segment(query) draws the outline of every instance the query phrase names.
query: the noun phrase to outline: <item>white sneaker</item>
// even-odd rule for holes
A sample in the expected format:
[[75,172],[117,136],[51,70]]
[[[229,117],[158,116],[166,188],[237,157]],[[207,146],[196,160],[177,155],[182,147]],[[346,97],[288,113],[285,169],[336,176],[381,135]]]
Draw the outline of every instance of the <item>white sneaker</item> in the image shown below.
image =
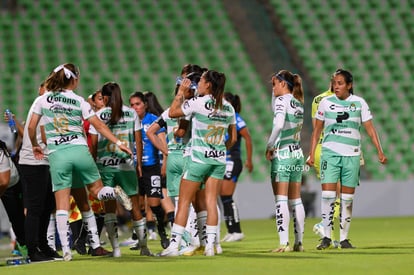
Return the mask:
[[213,246],[206,246],[204,251],[204,255],[207,256],[213,256],[215,255],[214,248]]
[[222,242],[228,242],[226,241],[232,237],[232,233],[227,233],[221,241]]
[[72,254],[69,252],[65,252],[67,253],[64,253],[63,257],[63,261],[71,261],[72,259]]
[[113,257],[118,258],[116,257],[121,257],[121,252],[120,248],[114,248],[112,254]]
[[224,242],[235,242],[240,241],[244,238],[244,234],[242,233],[235,233],[237,232],[231,234],[231,236]]
[[127,211],[131,211],[132,209],[132,203],[129,197],[122,188],[118,185],[114,187],[114,193],[115,191],[116,198],[124,207]]
[[178,249],[174,248],[171,248],[170,246],[168,247],[158,254],[161,257],[172,257],[179,256],[179,252]]
[[138,240],[135,240],[131,237],[127,239],[119,243],[121,244],[118,244],[122,247],[124,246],[128,246],[130,247],[135,246],[138,242]]

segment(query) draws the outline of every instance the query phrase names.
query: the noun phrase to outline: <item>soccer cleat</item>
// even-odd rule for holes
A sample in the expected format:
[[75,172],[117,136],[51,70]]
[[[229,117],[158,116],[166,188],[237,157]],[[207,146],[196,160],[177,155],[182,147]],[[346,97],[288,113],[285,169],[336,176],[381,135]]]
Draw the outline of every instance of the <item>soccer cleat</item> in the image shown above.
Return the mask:
[[270,252],[277,253],[289,252],[293,250],[289,247],[289,243],[288,243],[284,245],[281,245],[280,247],[273,250]]
[[232,233],[227,233],[221,241],[222,242],[228,242],[226,241],[232,237]]
[[130,246],[130,250],[140,250],[141,248],[140,243],[138,242],[134,245]]
[[127,246],[132,247],[137,245],[138,241],[137,239],[134,239],[131,237],[121,242],[120,245],[122,247]]
[[102,247],[100,246],[94,249],[91,249],[91,256],[112,256],[112,252],[110,252]]
[[353,249],[356,247],[352,246],[352,245],[349,241],[349,239],[346,239],[340,242],[340,248],[343,249]]
[[72,259],[72,254],[70,252],[66,252],[63,257],[63,261],[71,261]]
[[116,196],[116,199],[122,204],[127,211],[131,211],[132,209],[132,203],[129,197],[119,185],[118,185],[114,187],[114,191]]
[[318,250],[323,250],[331,247],[331,242],[332,242],[330,238],[326,237],[325,237],[321,239],[321,243],[316,247]]
[[206,246],[204,250],[204,256],[213,256],[215,255],[214,248],[213,246]]
[[77,252],[78,254],[82,255],[86,255],[87,253],[86,247],[84,242],[80,241],[76,241],[73,246],[73,247]]
[[228,237],[225,241],[226,242],[235,242],[240,241],[244,238],[244,234],[243,233],[239,233],[235,232],[230,234],[232,235]]
[[293,249],[293,251],[298,252],[304,252],[304,250],[303,246],[301,242],[297,243],[295,243]]
[[170,246],[168,247],[158,254],[161,257],[174,257],[179,256],[179,252],[178,249],[174,248],[171,248]]
[[324,228],[322,224],[322,222],[318,223],[313,226],[313,232],[318,235],[319,235],[320,238],[324,238],[325,237]]
[[187,246],[180,249],[179,251],[179,255],[187,256],[191,256],[195,255],[196,250],[200,247],[196,246],[194,246],[190,244],[190,245]]
[[159,234],[160,236],[160,240],[161,238],[160,242],[163,249],[167,248],[169,246],[170,242],[168,237],[165,232],[165,231]]
[[149,249],[147,246],[142,246],[144,247],[141,247],[140,251],[140,255],[143,256],[154,256],[154,255]]
[[63,257],[61,256],[54,250],[48,246],[43,249],[41,249],[42,252],[45,256],[50,257],[57,261],[62,260],[63,260]]

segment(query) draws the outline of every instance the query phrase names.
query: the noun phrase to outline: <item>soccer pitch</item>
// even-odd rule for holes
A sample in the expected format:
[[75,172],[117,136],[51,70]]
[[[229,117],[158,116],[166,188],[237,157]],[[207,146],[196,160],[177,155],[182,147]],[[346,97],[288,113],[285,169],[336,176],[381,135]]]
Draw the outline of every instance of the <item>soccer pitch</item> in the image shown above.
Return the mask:
[[[278,246],[278,236],[275,230],[274,220],[242,220],[242,228],[246,236],[243,241],[232,243],[222,243],[224,253],[213,257],[200,256],[167,258],[138,256],[138,251],[131,251],[126,247],[122,248],[122,258],[98,258],[78,255],[74,251],[74,259],[70,262],[57,262],[33,264],[14,266],[0,266],[0,274],[84,274],[285,274],[412,274],[414,269],[414,217],[392,217],[388,218],[355,218],[352,222],[349,237],[356,249],[347,250],[333,249],[319,251],[315,248],[319,241],[319,237],[312,232],[312,227],[319,219],[307,219],[306,223],[304,243],[305,252],[269,253]],[[162,250],[159,241],[148,241],[152,252],[157,253]],[[4,264],[5,251],[1,251],[2,265]],[[224,236],[224,227],[222,223],[222,236]],[[294,234],[290,234],[292,243]]]

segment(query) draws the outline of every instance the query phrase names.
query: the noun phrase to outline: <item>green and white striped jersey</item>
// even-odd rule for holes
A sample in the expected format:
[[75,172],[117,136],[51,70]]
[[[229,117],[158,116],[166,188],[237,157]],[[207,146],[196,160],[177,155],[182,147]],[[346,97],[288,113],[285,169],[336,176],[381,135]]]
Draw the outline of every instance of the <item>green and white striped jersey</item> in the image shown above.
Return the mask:
[[95,115],[89,103],[84,100],[83,97],[77,95],[71,90],[63,90],[65,91],[53,92],[47,92],[37,101],[33,109],[33,112],[42,116],[43,122],[45,129],[49,154],[53,153],[54,151],[76,145],[88,146],[84,136],[82,119],[88,119]]
[[299,147],[300,143],[304,109],[303,104],[298,100],[291,94],[287,94],[276,98],[275,97],[273,109],[275,118],[278,114],[282,114],[284,117],[284,124],[276,140],[274,148],[282,149],[289,148],[289,146],[294,146],[295,149]]
[[181,108],[185,116],[191,116],[191,123],[192,127],[191,136],[191,157],[193,161],[200,163],[210,164],[214,165],[226,163],[226,155],[225,138],[229,125],[235,124],[235,113],[234,109],[230,103],[224,100],[223,103],[222,109],[218,110],[214,110],[214,98],[209,95],[205,95],[205,96],[193,98],[184,102]]
[[[131,151],[134,151],[135,137],[135,131],[141,131],[141,123],[134,109],[123,105],[122,108],[123,115],[119,121],[115,125],[110,125],[109,122],[113,110],[109,107],[105,107],[96,112],[97,117],[107,125],[114,135],[131,149]],[[91,134],[98,135],[97,157],[96,162],[99,168],[108,167],[124,171],[131,171],[135,170],[134,164],[133,166],[131,162],[126,162],[130,157],[125,153],[121,151],[117,145],[113,143],[97,132],[95,128],[91,125],[89,132]]]
[[334,95],[324,98],[320,103],[315,118],[324,121],[324,137],[322,143],[322,154],[327,154],[345,156],[356,156],[360,155],[361,149],[361,139],[360,128],[362,123],[372,119],[371,113],[367,104],[363,98],[351,94],[347,99],[341,100]]

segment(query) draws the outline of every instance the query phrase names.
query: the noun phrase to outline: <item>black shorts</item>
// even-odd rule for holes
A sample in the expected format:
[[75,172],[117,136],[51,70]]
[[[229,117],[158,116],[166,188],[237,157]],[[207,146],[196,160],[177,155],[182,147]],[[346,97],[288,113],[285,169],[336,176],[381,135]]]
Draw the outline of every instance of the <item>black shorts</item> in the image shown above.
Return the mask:
[[232,180],[233,182],[237,182],[238,180],[238,178],[241,173],[243,168],[242,161],[242,160],[238,158],[239,159],[234,159],[226,160],[226,170],[224,175],[224,179],[228,180]]
[[143,166],[142,168],[142,172],[143,176],[138,179],[139,187],[139,194],[143,196],[143,195],[147,195],[147,197],[161,198],[162,197],[161,176],[161,166],[159,165],[154,165],[152,166]]

